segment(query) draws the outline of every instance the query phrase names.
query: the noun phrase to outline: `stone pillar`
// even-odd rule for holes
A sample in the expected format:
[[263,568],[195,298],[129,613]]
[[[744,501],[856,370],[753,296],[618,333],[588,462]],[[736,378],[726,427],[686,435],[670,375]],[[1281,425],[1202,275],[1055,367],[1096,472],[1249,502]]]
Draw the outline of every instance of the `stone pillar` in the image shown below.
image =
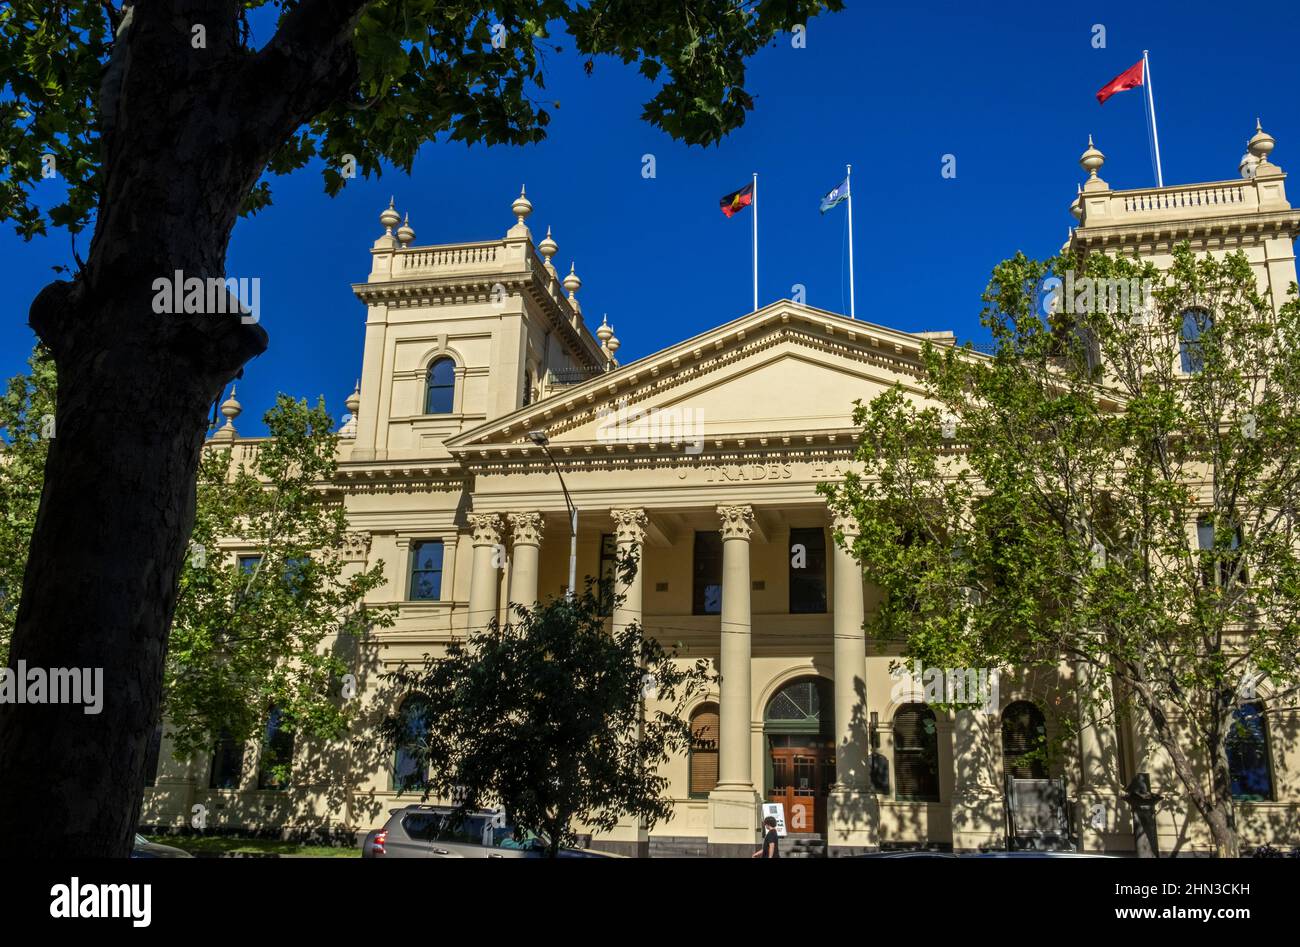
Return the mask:
[[[1085,852],[1132,851],[1134,846],[1130,813],[1120,794],[1117,738],[1111,719],[1103,719],[1097,711],[1084,708],[1080,712],[1079,759],[1080,784],[1075,815],[1080,850]],[[1107,707],[1113,706],[1110,679],[1087,662],[1078,660],[1074,666],[1080,700],[1093,693]]]
[[616,601],[612,616],[612,627],[617,630],[635,622],[639,624],[642,618],[643,582],[644,575],[643,542],[647,518],[645,512],[639,509],[615,509],[610,512],[615,525],[616,563],[621,564],[627,556],[636,564],[635,572],[627,582],[623,582],[623,574],[616,569],[615,598],[623,597],[621,604]]
[[709,844],[710,854],[740,854],[745,847],[756,851],[758,840],[756,832],[759,799],[753,784],[751,744],[751,612],[750,542],[754,514],[750,505],[718,506],[722,529],[723,557],[720,663],[720,739],[719,782],[709,797],[710,819]]
[[953,735],[955,777],[951,805],[953,851],[969,851],[1003,849],[1006,842],[1006,813],[998,747],[1001,737],[1000,714],[987,713],[979,707],[956,710]]
[[[621,564],[626,556],[636,563],[636,569],[629,581],[623,581],[624,575],[616,565],[614,594],[616,599],[611,618],[612,631],[623,631],[630,624],[640,624],[642,619],[643,561],[643,541],[647,517],[642,509],[613,509],[610,514],[613,520],[617,564]],[[638,816],[622,815],[613,829],[593,840],[593,846],[629,856],[649,857],[648,831],[643,821]]]
[[539,564],[540,545],[545,523],[540,512],[510,513],[508,518],[512,533],[512,551],[510,576],[509,599],[512,605],[519,605],[529,609],[536,605],[538,600]]
[[[870,791],[868,713],[866,696],[863,579],[860,566],[849,550],[833,541],[833,603],[834,720],[836,744],[836,782],[829,793],[827,805],[828,847],[847,849],[870,849],[878,847],[879,810],[876,796]],[[836,515],[833,524],[834,532],[842,535],[850,546],[858,533],[857,523],[850,516]]]
[[498,617],[499,573],[501,550],[501,521],[499,515],[494,513],[471,513],[468,518],[472,528],[473,550],[471,583],[467,619],[467,630],[471,631],[485,628],[490,621]]

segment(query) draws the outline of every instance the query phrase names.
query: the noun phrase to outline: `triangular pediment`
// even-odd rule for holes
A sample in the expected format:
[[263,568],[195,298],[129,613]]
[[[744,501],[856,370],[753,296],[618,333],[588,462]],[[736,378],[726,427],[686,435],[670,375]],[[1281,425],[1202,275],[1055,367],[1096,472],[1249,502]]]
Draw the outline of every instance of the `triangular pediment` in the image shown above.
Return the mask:
[[854,399],[866,401],[895,384],[923,399],[917,381],[923,338],[785,300],[551,396],[457,436],[447,443],[453,454],[528,444],[528,431],[543,430],[554,444],[655,443],[701,437],[709,441],[782,434],[808,435],[850,430]]

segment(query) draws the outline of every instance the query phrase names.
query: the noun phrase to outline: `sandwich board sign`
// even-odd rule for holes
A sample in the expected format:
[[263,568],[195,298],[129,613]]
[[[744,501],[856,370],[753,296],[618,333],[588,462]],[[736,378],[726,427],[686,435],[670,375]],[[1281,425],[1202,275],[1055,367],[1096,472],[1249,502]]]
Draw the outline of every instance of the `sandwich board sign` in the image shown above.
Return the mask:
[[782,803],[763,803],[761,806],[762,814],[760,822],[765,820],[769,817],[774,817],[777,822],[776,828],[779,837],[784,838],[787,834],[784,812],[784,808]]

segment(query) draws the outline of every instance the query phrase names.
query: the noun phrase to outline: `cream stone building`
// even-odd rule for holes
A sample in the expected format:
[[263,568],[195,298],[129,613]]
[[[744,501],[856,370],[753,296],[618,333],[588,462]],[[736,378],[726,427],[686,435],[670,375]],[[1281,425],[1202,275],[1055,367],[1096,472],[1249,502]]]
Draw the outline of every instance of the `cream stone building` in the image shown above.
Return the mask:
[[[373,600],[397,604],[397,623],[355,650],[356,696],[366,707],[361,726],[399,708],[402,698],[379,685],[380,673],[431,654],[517,603],[562,594],[569,582],[570,512],[560,477],[576,510],[576,576],[600,576],[620,552],[632,551],[643,564],[611,622],[636,622],[689,659],[708,658],[720,674],[720,686],[690,709],[697,748],[668,765],[675,815],[650,831],[630,820],[590,844],[629,854],[747,854],[755,848],[761,803],[780,801],[790,834],[838,852],[921,845],[964,850],[1071,839],[1084,850],[1133,851],[1135,831],[1123,788],[1140,772],[1165,796],[1156,813],[1161,854],[1210,850],[1209,836],[1180,794],[1168,761],[1138,725],[1094,724],[1051,771],[1019,759],[1040,728],[1052,726],[1046,703],[1069,705],[1076,675],[1064,664],[1053,682],[1004,675],[988,712],[931,710],[890,673],[898,655],[864,637],[863,622],[880,595],[834,537],[853,534],[854,523],[831,518],[815,486],[842,475],[855,447],[851,405],[897,383],[916,394],[920,347],[956,341],[946,332],[913,334],[784,300],[741,315],[629,364],[619,364],[612,327],[591,328],[578,299],[581,280],[553,264],[559,250],[549,228],[539,242],[528,224],[532,206],[521,192],[504,237],[420,247],[392,205],[382,213],[365,280],[351,287],[367,312],[360,385],[349,399],[336,491],[350,518],[356,568],[382,560],[388,580]],[[1294,251],[1300,218],[1285,196],[1285,174],[1269,160],[1273,139],[1257,131],[1235,178],[1202,184],[1116,190],[1098,176],[1104,157],[1091,145],[1080,161],[1089,175],[1075,202],[1071,246],[1168,262],[1180,240],[1203,252],[1245,251],[1276,305],[1296,278]],[[259,788],[258,746],[220,747],[213,757],[177,763],[164,743],[142,823],[365,832],[413,796],[396,794],[410,761],[300,739],[288,788]],[[1300,763],[1294,714],[1268,708],[1241,756],[1252,798],[1237,807],[1244,845],[1300,842]],[[237,436],[233,394],[216,440],[249,457],[260,441]]]

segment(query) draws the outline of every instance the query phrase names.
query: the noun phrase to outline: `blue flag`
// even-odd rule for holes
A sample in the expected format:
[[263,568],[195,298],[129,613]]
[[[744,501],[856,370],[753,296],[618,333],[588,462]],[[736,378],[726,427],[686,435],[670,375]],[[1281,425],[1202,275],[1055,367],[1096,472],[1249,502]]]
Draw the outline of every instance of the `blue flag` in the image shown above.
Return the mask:
[[843,181],[823,197],[820,204],[820,210],[823,214],[830,209],[847,199],[849,195],[849,181],[847,177]]

